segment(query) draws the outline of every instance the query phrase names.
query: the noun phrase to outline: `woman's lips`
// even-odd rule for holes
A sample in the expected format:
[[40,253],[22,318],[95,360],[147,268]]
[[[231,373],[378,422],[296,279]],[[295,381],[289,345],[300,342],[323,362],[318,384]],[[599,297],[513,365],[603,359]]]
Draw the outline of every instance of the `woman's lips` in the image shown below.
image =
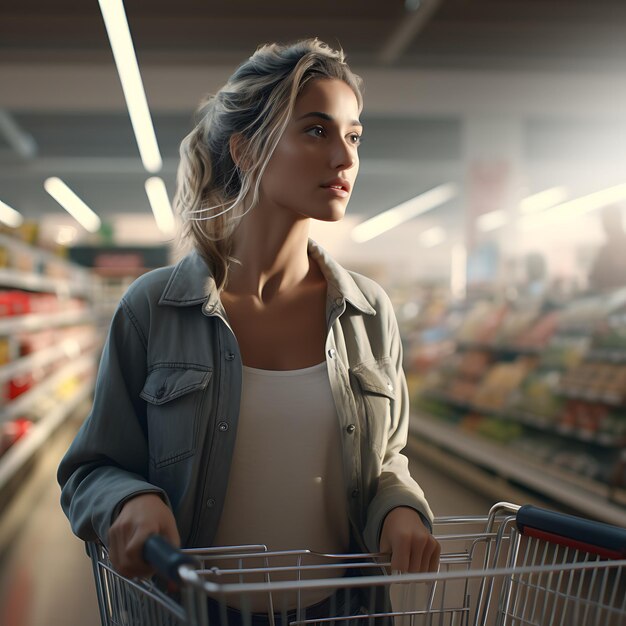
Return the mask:
[[349,197],[351,184],[348,180],[342,177],[336,177],[336,178],[329,180],[320,186],[324,189],[327,189],[329,194],[335,197],[345,198]]
[[330,186],[326,186],[328,187],[321,187],[331,195],[338,197],[344,198],[349,196],[349,192],[342,188],[338,187]]

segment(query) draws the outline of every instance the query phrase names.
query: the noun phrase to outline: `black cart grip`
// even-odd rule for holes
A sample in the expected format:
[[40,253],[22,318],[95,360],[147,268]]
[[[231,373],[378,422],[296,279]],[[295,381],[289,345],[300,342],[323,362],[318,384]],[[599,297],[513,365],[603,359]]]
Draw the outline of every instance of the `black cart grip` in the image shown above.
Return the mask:
[[626,529],[608,524],[552,511],[529,505],[524,505],[517,512],[516,521],[519,531],[524,535],[535,537],[553,543],[570,547],[611,559],[626,559]]
[[143,558],[148,563],[161,575],[171,581],[180,582],[179,571],[180,566],[185,565],[190,565],[195,568],[199,567],[198,561],[192,556],[184,553],[170,544],[166,539],[159,535],[153,534],[147,538],[144,544],[143,551]]

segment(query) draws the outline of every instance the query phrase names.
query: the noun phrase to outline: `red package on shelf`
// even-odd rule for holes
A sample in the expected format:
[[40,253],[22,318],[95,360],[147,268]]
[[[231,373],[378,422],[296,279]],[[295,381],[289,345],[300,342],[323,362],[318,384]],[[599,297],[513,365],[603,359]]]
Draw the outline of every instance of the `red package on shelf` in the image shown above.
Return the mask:
[[8,399],[13,400],[30,389],[33,386],[34,380],[31,372],[17,376],[10,380],[8,387]]
[[4,423],[0,429],[0,456],[5,452],[21,438],[27,434],[32,426],[32,422],[26,418],[21,417]]
[[31,312],[30,307],[30,294],[19,291],[5,291],[0,293],[0,316],[18,316],[25,315]]

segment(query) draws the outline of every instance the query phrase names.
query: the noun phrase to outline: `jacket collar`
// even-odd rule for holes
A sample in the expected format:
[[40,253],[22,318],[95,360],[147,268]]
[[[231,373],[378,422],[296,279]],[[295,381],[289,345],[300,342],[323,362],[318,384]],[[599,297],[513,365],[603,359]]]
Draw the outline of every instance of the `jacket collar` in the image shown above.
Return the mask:
[[[222,308],[216,284],[210,269],[198,251],[193,251],[183,258],[176,264],[159,301],[159,305],[189,306],[203,303],[206,312],[211,313]],[[343,307],[345,301],[364,314],[375,315],[376,312],[354,280],[350,273],[338,263],[317,243],[309,239],[308,246],[309,255],[317,261],[328,283],[327,297],[329,302],[338,307]]]

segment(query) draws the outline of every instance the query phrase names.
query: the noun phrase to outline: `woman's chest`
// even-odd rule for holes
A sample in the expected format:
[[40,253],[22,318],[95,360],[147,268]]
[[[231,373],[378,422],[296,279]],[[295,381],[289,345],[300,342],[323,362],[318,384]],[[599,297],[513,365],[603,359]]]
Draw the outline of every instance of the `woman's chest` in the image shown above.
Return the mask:
[[241,354],[243,364],[260,369],[281,370],[301,369],[324,361],[324,349],[327,332],[325,313],[326,303],[325,292],[307,294],[300,298],[266,307],[255,306],[249,302],[225,300],[223,303],[227,314],[228,322],[236,338]]

